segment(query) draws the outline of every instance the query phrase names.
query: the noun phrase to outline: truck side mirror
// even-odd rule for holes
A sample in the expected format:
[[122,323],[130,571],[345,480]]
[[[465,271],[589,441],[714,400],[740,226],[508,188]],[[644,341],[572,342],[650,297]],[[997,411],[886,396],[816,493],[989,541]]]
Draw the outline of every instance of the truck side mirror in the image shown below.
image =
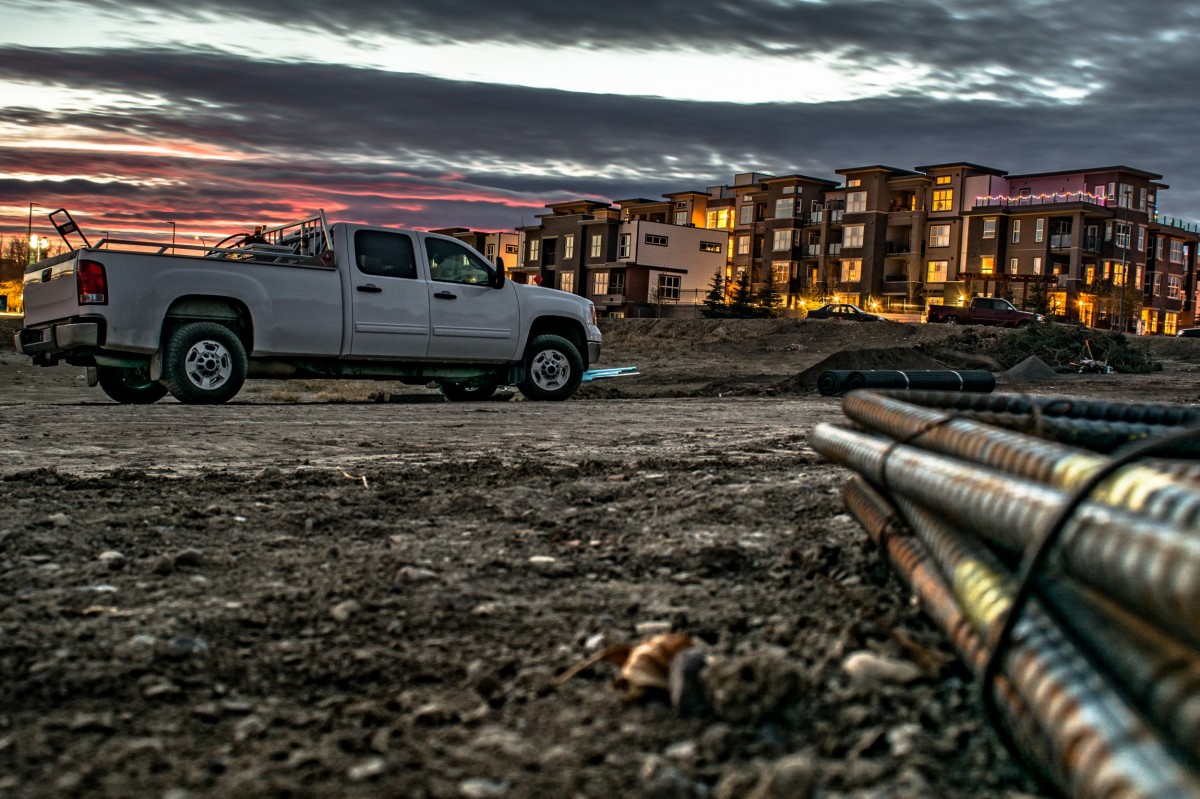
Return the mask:
[[496,266],[493,270],[489,270],[489,284],[492,288],[497,289],[501,288],[505,282],[505,275],[503,267]]

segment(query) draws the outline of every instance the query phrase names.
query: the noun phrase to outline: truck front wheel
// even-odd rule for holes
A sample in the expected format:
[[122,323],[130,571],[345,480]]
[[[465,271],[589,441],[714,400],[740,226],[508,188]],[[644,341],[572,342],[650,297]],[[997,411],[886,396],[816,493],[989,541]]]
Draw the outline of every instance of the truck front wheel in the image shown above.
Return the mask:
[[532,400],[562,401],[573,395],[581,382],[583,374],[583,360],[576,347],[565,338],[555,335],[540,335],[533,339],[526,350],[525,377],[518,386],[522,394]]
[[144,367],[131,368],[121,367],[99,366],[95,368],[98,385],[108,397],[119,403],[126,404],[151,404],[163,398],[167,392],[167,388],[159,382],[150,379],[148,369]]
[[195,322],[182,326],[171,335],[166,344],[164,360],[163,380],[172,395],[184,404],[220,404],[228,401],[238,393],[246,378],[248,362],[245,350],[240,340],[229,328],[215,322]]

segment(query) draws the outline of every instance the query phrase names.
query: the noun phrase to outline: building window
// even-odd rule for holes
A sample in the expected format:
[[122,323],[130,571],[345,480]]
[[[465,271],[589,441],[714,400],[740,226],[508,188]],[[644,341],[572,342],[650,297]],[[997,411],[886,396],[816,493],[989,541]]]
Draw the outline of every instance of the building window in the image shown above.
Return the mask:
[[1040,243],[1044,241],[1045,219],[1043,218],[1038,218],[1035,223],[1035,242]]
[[1161,294],[1162,274],[1157,272],[1153,275],[1152,286],[1152,295],[1157,296]]
[[1011,257],[1010,260],[1010,274],[1017,274],[1019,271],[1019,262],[1017,257]]
[[673,300],[678,301],[680,297],[680,293],[681,279],[679,275],[672,275],[660,274],[658,282],[658,296],[659,300]]
[[1033,273],[1038,275],[1042,274],[1042,257],[1034,257],[1033,262]]
[[535,261],[539,258],[539,251],[540,239],[530,239],[529,244],[529,252],[528,259]]
[[1119,196],[1118,203],[1119,207],[1128,208],[1133,208],[1133,195],[1134,197],[1133,187],[1127,184],[1120,184],[1119,189]]
[[930,228],[930,238],[929,247],[946,247],[950,245],[950,225],[945,224],[943,225],[932,225]]
[[1144,251],[1145,247],[1145,240],[1147,229],[1145,226],[1138,226],[1137,249],[1139,251]]
[[747,255],[750,251],[750,236],[737,236],[737,255]]
[[602,235],[596,235],[591,236],[591,258],[597,258],[601,257],[603,239]]
[[849,213],[864,212],[867,210],[867,192],[863,191],[857,191],[847,193],[845,211]]
[[844,259],[841,264],[841,282],[859,282],[861,279],[862,259]]
[[574,257],[574,235],[566,235],[564,238],[564,251],[563,255],[564,259],[570,259]]
[[486,256],[490,259],[494,258],[495,252],[495,244],[488,244],[486,247]]
[[686,211],[677,211],[674,215],[674,224],[678,226],[685,226],[688,222],[688,215]]
[[738,221],[740,225],[752,225],[754,209],[752,204],[748,204],[742,206],[739,210],[739,217]]
[[618,258],[630,258],[631,242],[631,234],[627,233],[622,233],[619,238],[619,249]]
[[609,294],[609,272],[604,271],[593,272],[592,296],[602,296]]
[[1169,260],[1173,263],[1183,263],[1184,259],[1183,254],[1183,242],[1178,240],[1172,240],[1170,243],[1170,251]]
[[779,219],[786,218],[791,218],[794,214],[794,197],[789,197],[775,200],[775,218]]
[[774,285],[779,285],[787,281],[792,271],[792,263],[789,261],[771,261],[771,279]]
[[994,265],[995,261],[994,256],[982,256],[980,266],[982,274],[994,274]]
[[625,289],[625,271],[612,272],[609,279],[609,293],[616,295],[620,295],[624,293]]
[[929,283],[942,283],[947,280],[948,260],[930,260],[927,265],[927,274],[926,281]]
[[862,247],[864,239],[864,225],[852,225],[846,227],[844,230],[843,246],[847,248]]
[[733,209],[727,208],[709,210],[706,214],[706,227],[709,229],[723,229],[727,230],[731,228],[733,217]]
[[1130,238],[1132,225],[1125,223],[1117,223],[1116,228],[1116,233],[1115,246],[1125,249],[1130,247]]
[[559,290],[569,293],[574,293],[575,276],[573,272],[565,271],[558,274],[558,286]]
[[941,211],[949,211],[953,210],[953,189],[945,189],[943,190],[937,190],[933,191],[932,211],[936,212]]
[[1161,260],[1163,257],[1163,237],[1157,236],[1155,240],[1155,255],[1157,259]]
[[773,232],[773,244],[772,249],[775,251],[782,251],[790,249],[792,242],[792,230],[777,230]]
[[1170,275],[1172,276],[1168,276],[1168,286],[1167,295],[1168,299],[1178,299],[1180,296],[1182,278],[1179,276]]
[[988,239],[995,238],[997,226],[997,218],[993,217],[988,217],[983,219],[983,238]]
[[645,234],[644,240],[647,245],[663,246],[667,246],[668,242],[668,237],[662,235],[650,234]]
[[861,186],[861,178],[851,178],[847,180],[847,187],[856,187]]
[[1147,208],[1147,189],[1143,187],[1139,192],[1139,200],[1138,209],[1141,211],[1145,211]]
[[700,244],[700,251],[705,252],[718,253],[722,252],[722,247],[720,243],[716,242],[706,242],[702,241]]
[[943,175],[935,178],[935,185],[950,185],[952,178],[948,175]]
[[1020,240],[1021,220],[1014,220],[1012,223],[1012,243],[1017,244]]

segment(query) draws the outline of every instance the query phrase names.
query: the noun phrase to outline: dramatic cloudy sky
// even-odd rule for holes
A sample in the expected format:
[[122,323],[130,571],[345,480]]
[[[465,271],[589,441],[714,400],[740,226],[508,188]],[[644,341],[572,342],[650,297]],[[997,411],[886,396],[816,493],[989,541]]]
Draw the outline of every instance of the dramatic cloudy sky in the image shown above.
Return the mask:
[[728,183],[739,170],[835,178],[834,169],[882,163],[903,168],[962,160],[1019,173],[1125,164],[1165,175],[1160,211],[1200,222],[1200,161],[1193,147],[1200,124],[1200,5],[1191,0],[613,0],[593,4],[566,0],[82,0],[0,0],[0,234],[25,231],[30,202],[43,230],[45,210],[67,206],[86,230],[145,234],[212,237],[239,229],[242,221],[281,222],[323,206],[331,218],[426,228],[457,225],[496,231],[531,222],[547,203],[581,197],[612,200]]

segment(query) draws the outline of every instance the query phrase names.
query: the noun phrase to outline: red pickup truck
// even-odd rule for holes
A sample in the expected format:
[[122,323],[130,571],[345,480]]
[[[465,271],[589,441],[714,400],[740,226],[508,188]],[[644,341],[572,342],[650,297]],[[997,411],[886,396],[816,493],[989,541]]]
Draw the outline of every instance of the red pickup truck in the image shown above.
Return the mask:
[[1006,299],[990,297],[973,297],[969,306],[961,307],[936,304],[928,305],[926,321],[930,323],[991,325],[1009,327],[1022,327],[1036,323],[1044,322],[1044,317],[1040,314],[1018,310]]

